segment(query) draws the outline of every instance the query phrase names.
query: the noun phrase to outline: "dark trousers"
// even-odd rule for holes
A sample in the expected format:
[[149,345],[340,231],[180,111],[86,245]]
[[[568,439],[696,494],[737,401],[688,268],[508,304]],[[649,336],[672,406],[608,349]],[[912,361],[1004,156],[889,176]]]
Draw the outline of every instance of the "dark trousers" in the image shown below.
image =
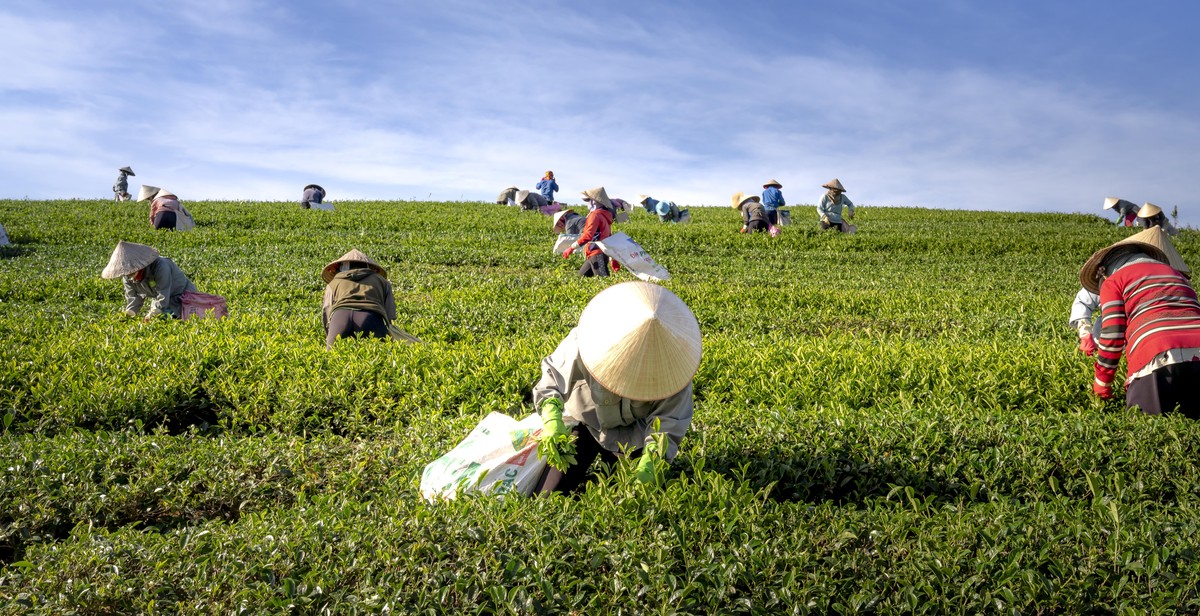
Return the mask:
[[778,226],[779,222],[778,210],[765,210],[766,215],[769,223],[773,226]]
[[[534,489],[535,493],[544,495],[552,493],[571,493],[579,489],[586,481],[589,468],[598,455],[602,462],[610,466],[616,464],[621,456],[604,448],[595,440],[590,431],[584,425],[576,425],[572,432],[576,437],[576,463],[563,472],[548,466]],[[640,457],[642,450],[638,449],[629,453],[628,457],[634,459]]]
[[388,338],[387,325],[382,316],[373,312],[358,310],[335,310],[330,317],[327,332],[327,348],[332,348],[337,338],[353,337],[357,334],[379,338]]
[[1147,414],[1158,415],[1177,411],[1190,418],[1200,420],[1200,362],[1194,361],[1169,365],[1158,369],[1150,374],[1132,381],[1126,389],[1126,407],[1139,407]]
[[164,210],[157,213],[153,219],[153,229],[165,229],[174,230],[176,226],[176,214],[171,211]]
[[607,277],[610,275],[607,255],[603,254],[598,254],[586,258],[585,262],[578,272],[580,276],[587,277],[595,276],[602,277]]
[[747,223],[746,225],[748,232],[756,232],[767,231],[769,227],[768,222],[760,219],[754,219]]
[[844,225],[847,223],[827,223],[821,220],[820,225],[821,229],[824,230],[833,229],[839,232],[845,232],[846,229]]

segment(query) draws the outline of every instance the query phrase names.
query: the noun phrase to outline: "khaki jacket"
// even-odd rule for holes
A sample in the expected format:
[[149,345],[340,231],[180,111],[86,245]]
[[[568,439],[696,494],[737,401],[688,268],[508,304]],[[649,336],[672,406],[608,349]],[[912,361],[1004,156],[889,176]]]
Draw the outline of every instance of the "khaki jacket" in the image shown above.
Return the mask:
[[390,324],[396,317],[396,306],[390,281],[369,268],[361,267],[337,273],[326,286],[322,307],[322,323],[324,328],[328,329],[329,320],[333,312],[340,309],[369,311],[378,314]]

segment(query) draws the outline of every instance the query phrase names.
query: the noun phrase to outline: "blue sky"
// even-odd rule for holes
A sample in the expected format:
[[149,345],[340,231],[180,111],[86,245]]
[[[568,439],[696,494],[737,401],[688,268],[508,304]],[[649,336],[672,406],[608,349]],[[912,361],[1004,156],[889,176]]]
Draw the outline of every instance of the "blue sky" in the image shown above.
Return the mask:
[[1200,38],[1193,33],[1200,9],[1187,2],[866,1],[720,2],[365,1],[39,2],[8,0],[0,9],[0,57],[6,58],[0,81],[0,198],[108,197],[117,168],[128,163],[138,174],[133,180],[166,187],[188,199],[295,200],[309,181],[325,185],[331,199],[487,199],[509,184],[531,189],[545,169],[554,169],[568,204],[584,189],[603,184],[612,196],[650,195],[689,204],[727,204],[730,195],[778,179],[790,203],[815,203],[827,179],[839,177],[857,204],[1098,213],[1106,195],[1181,207],[1183,223],[1200,224]]

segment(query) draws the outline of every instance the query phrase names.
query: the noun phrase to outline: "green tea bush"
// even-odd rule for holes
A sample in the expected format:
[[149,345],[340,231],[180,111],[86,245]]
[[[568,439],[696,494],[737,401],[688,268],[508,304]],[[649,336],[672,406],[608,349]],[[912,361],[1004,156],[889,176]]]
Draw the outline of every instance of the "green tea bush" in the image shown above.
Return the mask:
[[[339,202],[335,212],[302,211],[293,203],[188,202],[199,223],[190,233],[154,232],[142,204],[80,201],[0,201],[0,218],[16,244],[0,256],[0,613],[791,613],[1123,613],[1200,611],[1200,426],[1179,417],[1147,417],[1090,396],[1091,360],[1080,355],[1066,321],[1080,266],[1091,252],[1130,233],[1096,216],[862,207],[856,236],[818,232],[812,206],[792,208],[797,222],[777,238],[739,234],[736,214],[726,208],[694,208],[691,225],[664,225],[639,210],[620,226],[673,273],[666,285],[692,306],[705,336],[694,423],[662,488],[640,486],[624,466],[602,475],[576,498],[478,498],[426,504],[417,491],[422,466],[446,452],[490,411],[527,415],[540,361],[563,338],[594,293],[630,274],[599,280],[576,277],[578,263],[553,254],[549,218],[479,203]],[[417,345],[348,339],[327,352],[320,323],[321,267],[353,247],[387,267],[397,294],[398,324],[424,341]],[[120,239],[151,244],[181,265],[201,290],[227,297],[231,319],[144,323],[119,316],[121,284],[98,276]],[[1200,256],[1195,232],[1185,230],[1175,241],[1187,261]]]

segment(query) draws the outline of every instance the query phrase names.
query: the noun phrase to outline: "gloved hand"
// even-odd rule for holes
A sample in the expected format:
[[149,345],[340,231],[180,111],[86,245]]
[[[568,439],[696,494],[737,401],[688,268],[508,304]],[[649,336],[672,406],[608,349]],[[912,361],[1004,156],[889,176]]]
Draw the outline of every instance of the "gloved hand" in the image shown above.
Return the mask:
[[123,312],[124,315],[128,317],[133,318],[137,317],[137,312],[131,309],[125,309]]
[[556,398],[548,398],[541,404],[540,414],[543,421],[543,426],[542,439],[548,439],[557,436],[569,434],[563,420],[563,405],[562,401]]
[[740,230],[740,233],[747,233],[748,228],[746,227],[748,226],[743,225]]
[[1080,336],[1079,350],[1088,356],[1094,355],[1097,350],[1097,346],[1091,334],[1089,333],[1085,333]]
[[568,248],[562,253],[563,258],[568,260],[573,253],[575,249],[575,246],[572,246]]
[[613,272],[615,272],[620,271],[621,267],[620,262],[614,259],[612,260],[611,261],[611,268]]
[[657,442],[653,441],[645,445],[634,475],[640,483],[649,484],[656,484],[660,480],[668,465],[666,461],[662,459]]
[[821,222],[827,225],[831,224],[827,216],[822,216],[821,218]]
[[1113,389],[1111,384],[1101,384],[1093,382],[1093,391],[1096,396],[1107,401],[1113,397]]

